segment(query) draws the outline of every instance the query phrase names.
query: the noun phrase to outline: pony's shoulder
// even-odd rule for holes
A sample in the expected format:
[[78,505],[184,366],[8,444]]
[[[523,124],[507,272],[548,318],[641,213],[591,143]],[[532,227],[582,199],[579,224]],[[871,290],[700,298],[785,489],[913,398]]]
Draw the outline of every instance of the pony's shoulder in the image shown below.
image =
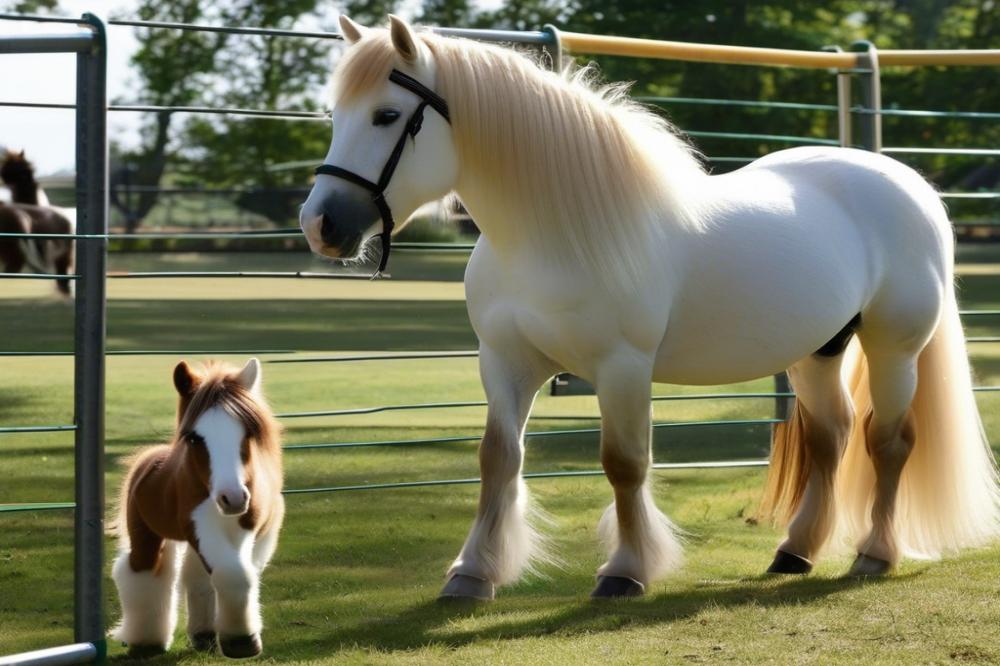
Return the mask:
[[169,457],[173,447],[168,444],[159,444],[142,448],[122,461],[123,466],[127,468],[129,477],[133,479],[140,479],[152,471],[162,466]]

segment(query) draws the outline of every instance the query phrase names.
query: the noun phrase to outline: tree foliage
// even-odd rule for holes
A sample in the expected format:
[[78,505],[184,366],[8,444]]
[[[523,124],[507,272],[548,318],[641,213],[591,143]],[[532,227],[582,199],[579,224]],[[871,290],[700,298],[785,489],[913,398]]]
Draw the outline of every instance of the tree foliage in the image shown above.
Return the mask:
[[[264,215],[277,222],[286,221],[298,200],[299,193],[280,194],[280,190],[304,184],[303,169],[283,169],[283,163],[323,154],[329,139],[328,122],[290,120],[234,116],[194,117],[185,126],[184,173],[188,179],[217,186],[257,189],[239,197],[236,204]],[[217,54],[217,73],[209,102],[218,106],[276,110],[315,110],[319,108],[317,91],[322,89],[329,71],[331,42],[304,38],[242,36],[229,40],[226,48]],[[227,4],[222,11],[225,24],[291,29],[301,17],[315,12],[318,0],[239,0]]]
[[[139,28],[136,34],[140,46],[130,60],[138,83],[136,95],[129,102],[159,106],[189,106],[205,101],[211,76],[217,71],[217,53],[226,43],[226,35],[217,33]],[[127,231],[134,230],[157,202],[158,194],[155,189],[160,183],[168,162],[174,113],[162,111],[147,116],[142,127],[140,147],[131,151],[116,150],[117,164],[112,176],[114,184],[112,202],[125,217]],[[141,0],[136,14],[143,20],[195,23],[208,18],[205,3],[198,0]],[[122,192],[122,186],[141,186],[134,196]]]
[[58,8],[58,0],[13,0],[0,3],[0,11],[27,14],[43,14],[55,12]]

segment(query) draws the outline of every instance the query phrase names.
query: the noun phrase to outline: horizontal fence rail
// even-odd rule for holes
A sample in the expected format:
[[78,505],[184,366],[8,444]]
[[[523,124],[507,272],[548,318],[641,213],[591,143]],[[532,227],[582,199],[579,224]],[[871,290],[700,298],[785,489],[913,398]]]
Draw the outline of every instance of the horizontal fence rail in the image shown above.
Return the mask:
[[106,278],[113,279],[189,278],[264,278],[317,279],[342,280],[363,280],[370,281],[373,277],[368,274],[340,273],[327,273],[300,271],[289,272],[251,271],[153,271],[149,272],[108,272]]
[[703,44],[599,35],[560,31],[559,35],[562,48],[575,53],[620,56],[731,64],[792,66],[808,68],[851,68],[857,65],[857,55],[852,53],[842,53]]
[[80,277],[75,274],[69,274],[65,275],[59,274],[27,273],[0,273],[0,279],[26,279],[30,280],[35,279],[41,279],[76,280]]
[[76,425],[70,424],[66,425],[50,425],[28,426],[0,426],[0,434],[44,433],[53,432],[71,432],[77,429]]
[[[107,110],[113,112],[150,113],[178,113],[232,115],[286,119],[320,120],[329,121],[331,116],[326,112],[297,110],[276,110],[233,107],[181,106],[166,106],[133,104],[131,105],[110,105]],[[0,107],[49,109],[56,110],[76,110],[76,104],[60,103],[51,103],[12,101],[0,101]]]
[[[341,449],[354,448],[412,446],[480,441],[483,437],[479,435],[465,435],[399,440],[386,440],[293,444],[284,445],[283,449],[292,450]],[[653,429],[676,429],[721,426],[760,426],[783,422],[783,419],[760,418],[762,419],[744,419],[697,421],[663,422],[651,424]],[[530,431],[523,434],[525,439],[600,434],[600,428],[575,428],[571,429]]]
[[[424,487],[479,484],[482,479],[472,478],[362,484],[311,488],[285,489],[281,494],[288,495],[373,490],[400,489]],[[655,470],[722,469],[738,469],[766,467],[770,461],[764,459],[702,462],[656,463],[651,466]],[[0,504],[0,513],[13,513],[17,512],[63,510],[74,509],[76,504],[70,502],[48,502],[39,503]],[[602,470],[567,470],[563,471],[529,472],[522,474],[525,479],[547,479],[602,476],[606,473]]]
[[[223,349],[221,350],[107,350],[104,356],[198,356],[221,355],[265,355],[296,354],[295,350],[267,349]],[[74,351],[0,351],[0,357],[57,357],[74,356]]]
[[[862,54],[849,52],[814,51],[708,44],[599,35],[559,31],[560,43],[563,48],[574,53],[661,59],[696,62],[743,65],[757,65],[846,70],[857,68],[865,62]],[[936,50],[920,51],[898,50],[878,50],[878,62],[880,66],[936,66],[955,65],[976,66],[1000,64],[1000,49],[983,50]]]

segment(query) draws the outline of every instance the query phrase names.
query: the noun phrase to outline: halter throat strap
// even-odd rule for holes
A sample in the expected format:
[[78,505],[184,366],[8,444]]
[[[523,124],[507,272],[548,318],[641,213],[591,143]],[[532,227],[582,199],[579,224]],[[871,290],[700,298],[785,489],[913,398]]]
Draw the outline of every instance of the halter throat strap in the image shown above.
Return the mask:
[[382,219],[383,229],[380,235],[382,251],[378,269],[373,275],[373,279],[382,275],[386,268],[391,249],[391,234],[395,225],[391,210],[385,198],[385,191],[401,158],[407,139],[414,139],[422,127],[424,110],[429,106],[450,123],[450,116],[447,102],[436,93],[412,77],[394,68],[390,73],[389,80],[417,95],[422,100],[410,116],[401,134],[393,148],[380,174],[378,182],[373,182],[356,173],[335,165],[323,164],[316,168],[315,175],[327,175],[342,178],[369,191]]

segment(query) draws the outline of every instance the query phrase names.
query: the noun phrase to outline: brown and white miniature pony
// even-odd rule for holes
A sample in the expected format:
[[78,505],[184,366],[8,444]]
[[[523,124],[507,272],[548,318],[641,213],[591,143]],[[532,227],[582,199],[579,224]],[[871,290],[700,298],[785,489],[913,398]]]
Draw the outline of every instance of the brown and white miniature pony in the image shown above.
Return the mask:
[[[51,207],[44,192],[35,179],[33,167],[25,157],[24,151],[7,153],[0,167],[0,179],[10,188],[12,195],[12,204],[0,203],[0,233],[72,234],[75,226],[65,210]],[[68,275],[72,265],[74,244],[72,238],[22,238],[0,237],[0,264],[5,273],[19,273],[25,268],[35,273]],[[70,279],[56,279],[57,290],[66,297],[71,294]]]
[[260,362],[252,357],[242,369],[213,363],[196,373],[183,361],[176,366],[173,378],[179,397],[177,430],[171,443],[143,449],[132,459],[122,487],[118,525],[121,546],[111,574],[118,588],[123,618],[110,635],[128,644],[130,656],[144,656],[165,651],[172,641],[177,615],[177,574],[186,593],[188,615],[187,632],[195,650],[212,650],[217,642],[224,656],[237,658],[258,655],[262,650],[259,602],[259,576],[275,551],[284,513],[280,428],[262,395]]

